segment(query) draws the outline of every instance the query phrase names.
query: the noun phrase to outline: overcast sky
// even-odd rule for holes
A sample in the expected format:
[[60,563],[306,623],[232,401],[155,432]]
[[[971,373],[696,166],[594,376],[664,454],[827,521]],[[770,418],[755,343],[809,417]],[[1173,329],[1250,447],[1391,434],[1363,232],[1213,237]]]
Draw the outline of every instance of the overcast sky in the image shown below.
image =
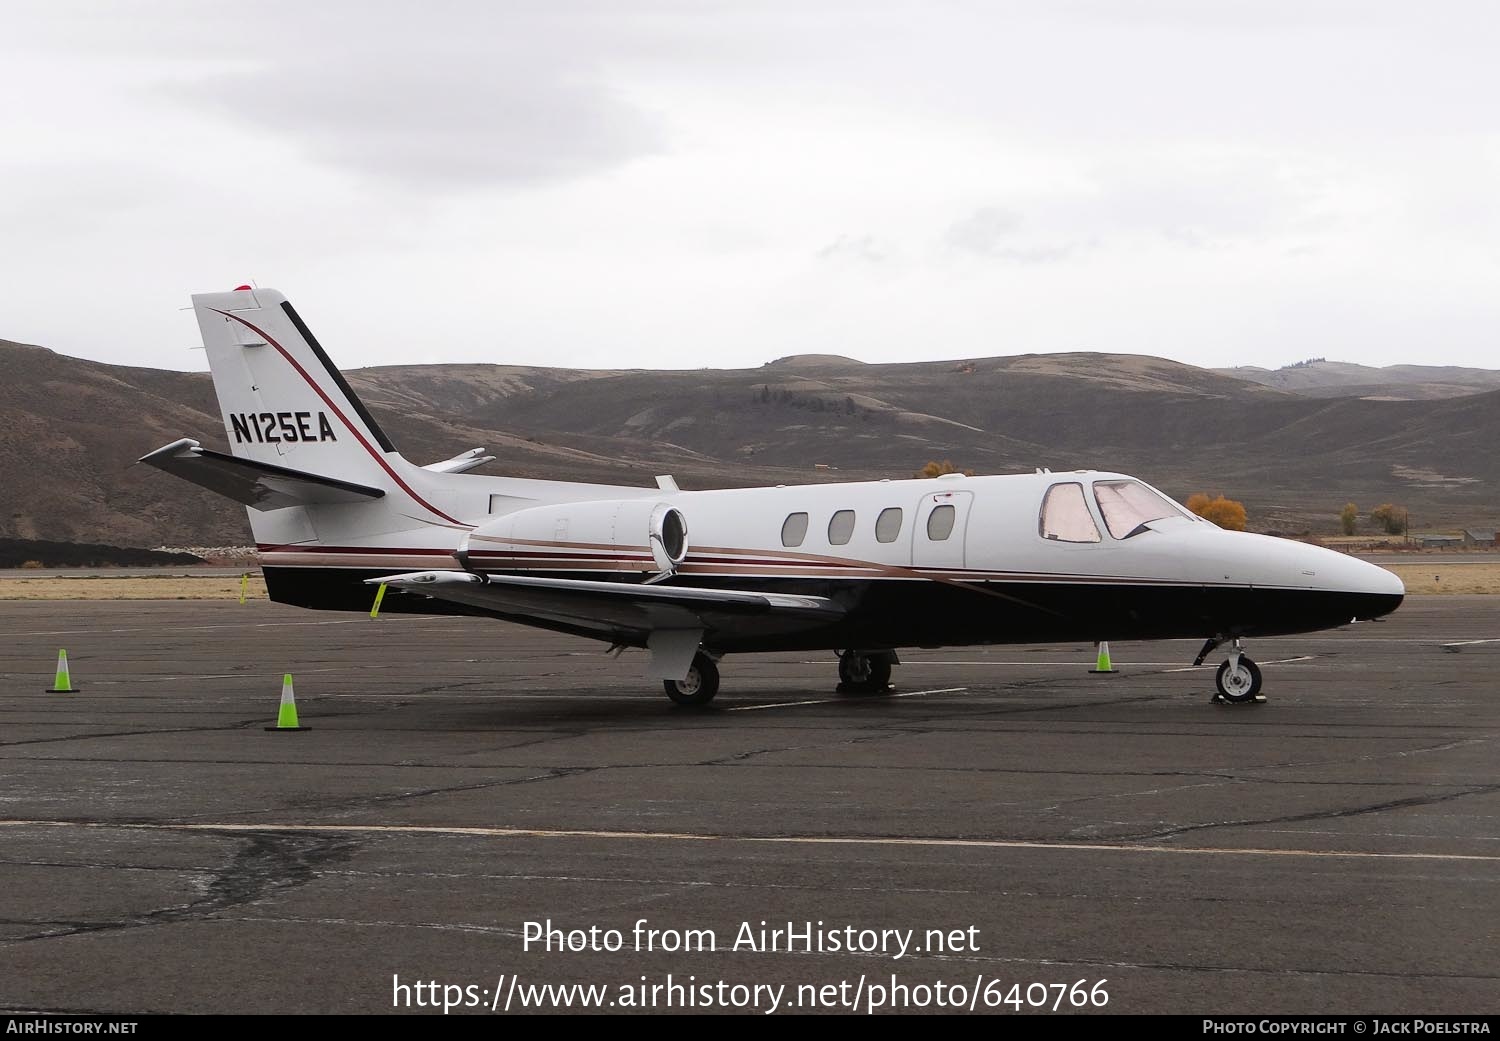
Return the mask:
[[202,369],[186,297],[251,281],[285,290],[342,367],[435,360],[625,367],[753,366],[791,353],[833,353],[884,361],[1086,350],[1154,354],[1202,365],[1280,365],[1316,355],[1371,364],[1414,362],[1500,366],[1500,13],[1488,2],[1348,0],[1048,0],[980,3],[660,2],[69,0],[5,0],[0,26],[0,336],[110,362]]

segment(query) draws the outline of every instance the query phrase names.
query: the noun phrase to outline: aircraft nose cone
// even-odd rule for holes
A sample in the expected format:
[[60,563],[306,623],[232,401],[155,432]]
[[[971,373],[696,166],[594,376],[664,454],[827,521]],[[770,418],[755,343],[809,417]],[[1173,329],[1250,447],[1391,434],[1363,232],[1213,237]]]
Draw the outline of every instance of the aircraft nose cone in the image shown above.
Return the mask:
[[1266,543],[1261,547],[1266,557],[1281,560],[1293,582],[1303,584],[1311,593],[1321,593],[1326,599],[1326,610],[1329,616],[1341,615],[1340,623],[1347,623],[1351,618],[1362,620],[1383,616],[1397,609],[1404,599],[1405,589],[1401,579],[1389,570],[1346,554],[1320,547],[1282,543],[1278,548]]
[[1359,566],[1350,570],[1349,590],[1357,596],[1355,617],[1361,619],[1380,617],[1395,610],[1404,601],[1405,589],[1403,581],[1393,572],[1372,563],[1350,559],[1349,564]]
[[1380,566],[1366,562],[1368,567],[1374,572],[1370,579],[1376,593],[1404,597],[1405,591],[1404,582],[1394,573]]

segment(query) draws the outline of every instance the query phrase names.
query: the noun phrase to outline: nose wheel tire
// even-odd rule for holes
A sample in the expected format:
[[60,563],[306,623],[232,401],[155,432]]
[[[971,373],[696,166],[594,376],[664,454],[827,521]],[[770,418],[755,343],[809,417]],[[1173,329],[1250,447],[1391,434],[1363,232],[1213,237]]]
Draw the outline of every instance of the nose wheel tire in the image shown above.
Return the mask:
[[668,698],[679,706],[701,707],[711,702],[719,690],[720,678],[717,666],[713,659],[700,651],[695,657],[686,677],[681,680],[665,680],[663,685]]
[[865,694],[884,692],[889,688],[892,669],[891,661],[883,657],[878,658],[856,651],[845,651],[839,657],[839,693]]
[[1262,684],[1262,676],[1260,668],[1249,658],[1240,654],[1236,659],[1227,660],[1220,665],[1216,673],[1215,682],[1219,697],[1224,701],[1231,704],[1241,704],[1253,702],[1259,694]]

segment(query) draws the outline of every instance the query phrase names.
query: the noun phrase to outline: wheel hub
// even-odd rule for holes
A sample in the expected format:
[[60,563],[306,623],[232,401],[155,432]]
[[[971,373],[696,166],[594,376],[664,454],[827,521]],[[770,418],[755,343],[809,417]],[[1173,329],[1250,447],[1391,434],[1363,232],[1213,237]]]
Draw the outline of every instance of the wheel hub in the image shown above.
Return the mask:
[[1237,663],[1229,668],[1223,677],[1223,681],[1228,693],[1239,696],[1247,693],[1252,685],[1252,677],[1249,669]]

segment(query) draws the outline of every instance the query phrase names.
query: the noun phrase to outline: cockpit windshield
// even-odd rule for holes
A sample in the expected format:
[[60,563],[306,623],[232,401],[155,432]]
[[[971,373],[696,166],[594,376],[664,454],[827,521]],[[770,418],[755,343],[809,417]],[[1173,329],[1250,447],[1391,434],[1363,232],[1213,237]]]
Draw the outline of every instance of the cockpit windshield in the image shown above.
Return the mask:
[[1163,518],[1188,516],[1183,509],[1140,482],[1128,480],[1111,480],[1093,482],[1094,496],[1110,533],[1116,539],[1126,539],[1145,532],[1149,523]]

